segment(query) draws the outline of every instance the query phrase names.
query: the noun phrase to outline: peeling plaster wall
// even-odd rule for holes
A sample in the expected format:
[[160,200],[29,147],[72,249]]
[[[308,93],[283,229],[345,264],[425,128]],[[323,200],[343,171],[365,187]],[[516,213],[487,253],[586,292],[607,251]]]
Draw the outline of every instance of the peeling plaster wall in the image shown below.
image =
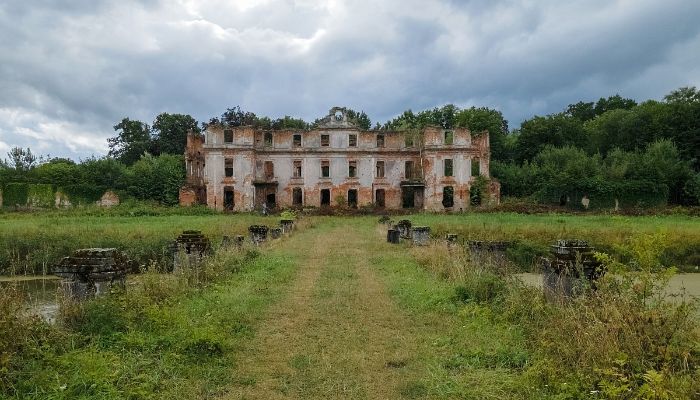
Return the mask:
[[[321,189],[331,189],[330,202],[333,207],[340,196],[347,203],[348,190],[355,189],[358,194],[358,206],[370,205],[376,202],[376,189],[385,189],[385,208],[397,209],[402,207],[402,182],[408,180],[405,174],[405,161],[413,161],[415,170],[423,175],[424,191],[423,209],[437,211],[457,211],[469,208],[469,190],[473,181],[471,163],[473,158],[479,158],[481,175],[489,176],[489,144],[487,131],[473,138],[466,128],[453,129],[453,145],[444,145],[445,129],[434,127],[425,128],[423,142],[406,148],[404,135],[400,132],[374,131],[361,131],[348,122],[341,109],[332,109],[321,126],[309,131],[285,130],[267,131],[246,127],[233,127],[233,141],[224,143],[224,128],[212,125],[206,130],[204,143],[189,140],[186,154],[192,154],[200,146],[203,153],[203,185],[206,189],[206,202],[208,206],[220,210],[224,210],[224,190],[232,187],[234,191],[234,211],[249,211],[262,204],[265,194],[274,193],[277,206],[292,207],[294,188],[301,188],[303,206],[321,206]],[[446,186],[454,187],[454,206],[448,209],[443,206],[443,191]],[[444,159],[453,159],[453,177],[444,177]],[[224,167],[226,158],[233,160],[233,177],[225,177]],[[375,177],[377,161],[384,161],[385,169],[384,177]],[[323,160],[329,163],[330,177],[322,177],[321,167]],[[294,161],[301,161],[302,173],[300,177],[294,177]],[[357,162],[356,177],[349,177],[349,161]],[[265,162],[272,162],[274,167],[273,176],[265,176]],[[329,146],[321,146],[321,135],[329,135]],[[357,146],[349,147],[350,135],[357,135]],[[384,135],[384,147],[377,147],[377,135]],[[301,134],[301,147],[295,147],[293,137]],[[498,190],[500,185],[489,185],[491,191]],[[266,136],[272,135],[272,143],[266,142]],[[183,200],[191,201],[191,194],[187,194]],[[192,168],[188,168],[188,183],[190,178]],[[336,118],[334,112],[343,114]],[[498,199],[497,192],[492,197]]]

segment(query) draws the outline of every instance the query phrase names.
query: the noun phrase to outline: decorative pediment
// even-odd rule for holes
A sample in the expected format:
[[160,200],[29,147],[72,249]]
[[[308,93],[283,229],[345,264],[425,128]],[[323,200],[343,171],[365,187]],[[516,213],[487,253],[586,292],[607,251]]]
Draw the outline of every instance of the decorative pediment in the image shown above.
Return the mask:
[[347,114],[347,108],[343,107],[334,107],[329,110],[329,114],[325,117],[321,119],[317,125],[318,128],[357,128],[357,125],[351,122]]

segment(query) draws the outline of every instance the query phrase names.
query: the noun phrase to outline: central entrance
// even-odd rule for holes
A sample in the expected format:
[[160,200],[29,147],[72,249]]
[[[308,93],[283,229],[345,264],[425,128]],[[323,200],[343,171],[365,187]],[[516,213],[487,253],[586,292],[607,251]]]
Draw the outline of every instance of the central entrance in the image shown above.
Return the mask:
[[277,182],[254,182],[255,190],[255,209],[262,209],[264,203],[268,209],[276,208],[277,205],[276,202]]
[[412,182],[405,182],[401,184],[402,198],[402,208],[409,209],[413,208],[422,209],[424,201],[424,184],[420,183]]

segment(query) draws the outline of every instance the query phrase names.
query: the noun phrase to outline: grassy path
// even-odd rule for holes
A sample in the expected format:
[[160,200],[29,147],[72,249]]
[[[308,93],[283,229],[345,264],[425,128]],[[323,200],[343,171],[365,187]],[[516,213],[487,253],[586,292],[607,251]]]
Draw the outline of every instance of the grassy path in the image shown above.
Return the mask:
[[229,398],[265,399],[286,398],[332,398],[336,399],[381,398],[395,398],[417,372],[414,368],[406,368],[406,360],[416,351],[416,340],[410,332],[410,323],[393,302],[369,261],[371,257],[367,245],[376,239],[366,225],[354,223],[350,228],[339,225],[321,228],[312,239],[293,251],[304,255],[297,277],[282,300],[270,310],[266,319],[258,329],[259,334],[239,358],[238,369],[239,385],[229,394]]
[[[236,383],[223,398],[230,399],[384,399],[407,398],[507,398],[512,375],[489,355],[507,352],[510,334],[499,327],[490,326],[478,317],[479,324],[466,323],[451,299],[454,287],[434,278],[417,267],[406,247],[384,243],[374,220],[356,219],[319,220],[313,235],[305,235],[307,240],[289,240],[271,251],[287,253],[298,262],[297,276],[277,303],[270,308],[257,329],[257,335],[243,346],[237,358]],[[484,357],[491,361],[489,366],[479,364]]]

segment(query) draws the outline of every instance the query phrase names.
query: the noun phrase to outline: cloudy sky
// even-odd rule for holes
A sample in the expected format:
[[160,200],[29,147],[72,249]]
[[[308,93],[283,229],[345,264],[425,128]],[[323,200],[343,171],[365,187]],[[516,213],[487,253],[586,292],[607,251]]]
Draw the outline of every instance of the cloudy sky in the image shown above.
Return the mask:
[[145,0],[5,0],[0,3],[0,158],[13,146],[31,147],[36,153],[77,158],[106,154],[106,138],[114,134],[112,126],[125,116],[150,123],[159,112],[187,113],[202,121],[234,105],[272,118],[290,114],[310,120],[324,115],[335,104],[365,110],[373,121],[384,121],[409,108],[416,110],[452,103],[462,106],[486,106],[500,109],[513,127],[532,115],[556,112],[578,100],[592,100],[617,93],[639,100],[657,98],[680,86],[700,85],[700,1],[694,0],[556,0],[468,1],[446,0],[229,0]]

